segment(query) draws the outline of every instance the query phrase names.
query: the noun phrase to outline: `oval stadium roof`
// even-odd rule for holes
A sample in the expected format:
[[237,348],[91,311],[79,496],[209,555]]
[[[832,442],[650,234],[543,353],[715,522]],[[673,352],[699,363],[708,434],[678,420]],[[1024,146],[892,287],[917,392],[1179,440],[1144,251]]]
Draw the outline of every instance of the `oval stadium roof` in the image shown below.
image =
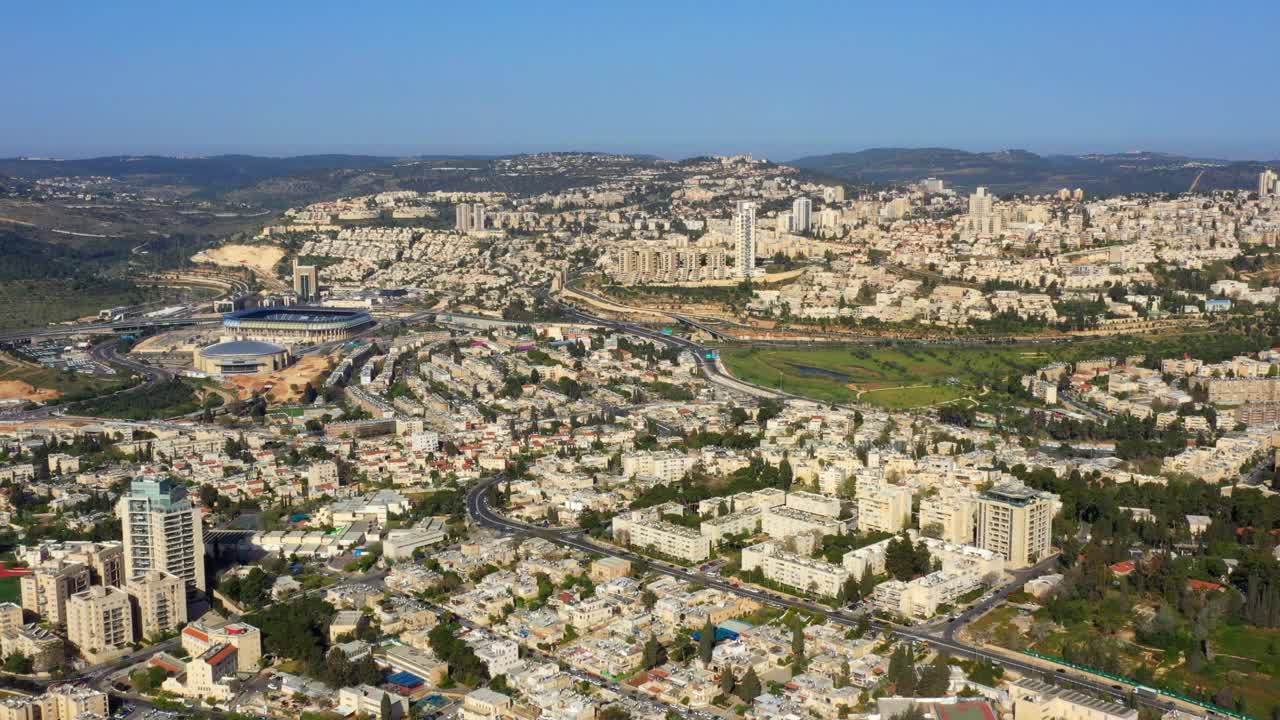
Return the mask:
[[285,352],[287,348],[273,343],[250,340],[236,340],[218,343],[201,349],[201,353],[207,357],[230,356],[245,356],[268,355]]

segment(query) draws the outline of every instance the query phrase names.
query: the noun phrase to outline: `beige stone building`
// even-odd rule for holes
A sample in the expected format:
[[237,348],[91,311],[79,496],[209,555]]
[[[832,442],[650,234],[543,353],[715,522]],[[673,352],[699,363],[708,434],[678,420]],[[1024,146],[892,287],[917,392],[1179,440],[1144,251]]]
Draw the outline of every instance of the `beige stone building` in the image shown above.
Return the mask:
[[614,518],[612,526],[614,538],[620,542],[638,548],[657,552],[663,555],[691,562],[699,562],[706,559],[710,553],[710,540],[695,530],[661,520],[641,517],[637,518],[633,516],[621,515]]
[[69,684],[65,684],[48,690],[43,695],[22,697],[18,696],[8,697],[0,700],[0,720],[76,720],[93,717],[109,718],[108,696],[101,691]]
[[0,603],[0,634],[10,630],[23,626],[23,608],[15,603],[7,602],[5,603]]
[[631,570],[631,563],[626,559],[607,556],[592,561],[590,568],[590,577],[595,582],[604,582],[629,575]]
[[63,543],[46,543],[21,549],[18,553],[19,559],[27,564],[32,572],[19,578],[22,607],[52,625],[65,625],[65,601],[73,594],[83,591],[93,584],[119,586],[123,576],[123,547],[121,543],[67,542]]
[[1010,684],[1009,689],[1014,720],[1136,720],[1139,715],[1138,710],[1029,678],[1023,678]]
[[117,588],[105,586],[95,586],[71,596],[67,602],[67,631],[68,639],[90,663],[96,663],[108,661],[126,653],[134,639],[131,604],[128,593]]
[[387,697],[391,704],[391,720],[397,720],[408,717],[409,711],[409,703],[406,697],[367,685],[342,688],[338,695],[339,706],[357,716],[380,717],[383,697]]
[[33,623],[19,626],[0,632],[0,656],[7,657],[15,653],[31,658],[33,662],[33,669],[37,672],[46,672],[63,665],[65,658],[65,645],[63,639],[52,632]]
[[239,688],[237,650],[236,646],[225,644],[215,644],[185,663],[184,669],[177,674],[166,679],[161,686],[164,690],[183,696],[195,698],[214,698],[220,701],[224,701],[234,697]]
[[257,627],[238,622],[215,627],[196,621],[188,624],[180,634],[182,647],[190,656],[194,657],[203,653],[213,646],[223,644],[232,645],[237,648],[238,672],[255,672],[262,654],[261,633]]
[[863,532],[870,532],[874,531],[895,533],[910,525],[912,494],[909,488],[881,481],[869,482],[860,481],[857,488],[858,502],[858,529]]
[[486,688],[480,688],[469,693],[464,697],[462,707],[459,716],[461,720],[496,720],[503,717],[511,717],[512,706],[510,697]]
[[151,570],[139,577],[127,580],[125,588],[132,599],[135,611],[134,624],[142,638],[154,638],[179,629],[187,620],[186,583],[179,577],[157,570]]
[[1055,499],[1051,494],[1036,491],[1019,484],[1005,483],[994,487],[979,496],[979,511],[977,521],[977,546],[1004,556],[1007,568],[1016,569],[1033,565],[1049,555]]

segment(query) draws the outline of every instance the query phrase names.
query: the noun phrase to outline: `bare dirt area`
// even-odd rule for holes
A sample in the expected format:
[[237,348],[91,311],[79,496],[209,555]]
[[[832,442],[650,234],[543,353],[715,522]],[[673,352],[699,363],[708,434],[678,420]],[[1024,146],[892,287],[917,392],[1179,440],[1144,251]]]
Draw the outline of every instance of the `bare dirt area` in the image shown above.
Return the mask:
[[258,245],[230,244],[201,251],[191,258],[195,262],[206,262],[228,267],[248,268],[263,276],[275,277],[275,267],[286,254],[285,249],[274,245]]
[[180,329],[147,337],[136,344],[130,352],[139,354],[158,353],[192,352],[205,345],[216,342],[216,335],[206,330],[200,329]]
[[36,387],[27,382],[19,380],[1,380],[0,385],[0,400],[25,400],[43,402],[61,397],[62,392],[52,389]]
[[301,399],[303,390],[308,382],[318,389],[332,366],[332,357],[325,355],[308,355],[300,358],[292,365],[280,371],[247,376],[232,377],[227,380],[229,386],[233,387],[241,399],[245,399],[272,386],[267,394],[269,401],[280,403],[294,402]]

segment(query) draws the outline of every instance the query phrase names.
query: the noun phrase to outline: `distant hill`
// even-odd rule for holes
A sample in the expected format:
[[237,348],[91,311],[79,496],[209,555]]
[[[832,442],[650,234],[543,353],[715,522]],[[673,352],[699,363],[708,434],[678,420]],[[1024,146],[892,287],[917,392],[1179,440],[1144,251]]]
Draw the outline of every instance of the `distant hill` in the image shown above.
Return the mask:
[[876,148],[855,152],[803,157],[784,164],[850,181],[874,183],[902,183],[935,176],[953,187],[967,190],[982,185],[998,193],[1023,192],[1043,193],[1059,189],[1081,187],[1093,195],[1133,192],[1182,192],[1187,190],[1201,171],[1200,189],[1255,188],[1259,172],[1272,163],[1194,158],[1153,152],[1077,155],[1039,155],[1023,150],[1006,150],[978,153],[945,148]]
[[397,158],[374,156],[346,155],[314,155],[280,158],[239,155],[218,155],[205,157],[122,156],[66,160],[10,158],[0,160],[0,175],[9,175],[17,178],[36,179],[63,176],[110,176],[118,178],[146,177],[152,182],[189,186],[205,192],[216,192],[247,186],[272,177],[300,175],[323,171],[376,168],[390,166]]

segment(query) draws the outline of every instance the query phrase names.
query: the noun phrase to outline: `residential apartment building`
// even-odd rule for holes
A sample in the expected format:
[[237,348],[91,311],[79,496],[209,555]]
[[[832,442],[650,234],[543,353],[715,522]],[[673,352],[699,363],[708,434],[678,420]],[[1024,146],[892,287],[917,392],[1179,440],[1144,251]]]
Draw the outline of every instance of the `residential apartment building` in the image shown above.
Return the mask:
[[46,672],[63,665],[65,656],[65,644],[61,637],[35,623],[13,627],[0,633],[0,657],[7,657],[13,654],[18,654],[32,659],[34,672]]
[[739,201],[734,219],[734,236],[735,258],[734,273],[737,278],[746,279],[753,277],[755,269],[756,251],[756,203],[747,201]]
[[843,534],[845,527],[843,523],[831,517],[808,512],[784,506],[767,508],[763,513],[762,528],[765,533],[774,538],[785,538],[803,534],[813,534],[820,537]]
[[113,659],[128,652],[129,647],[135,639],[131,605],[128,593],[121,589],[107,586],[93,586],[72,596],[67,601],[67,638],[90,663],[98,663]]
[[22,607],[14,603],[8,602],[0,603],[0,635],[7,631],[15,629],[22,626],[24,617]]
[[742,570],[760,570],[766,579],[802,591],[825,597],[837,597],[850,572],[841,566],[785,550],[779,542],[769,541],[742,549]]
[[711,542],[698,531],[661,520],[637,517],[633,514],[616,516],[612,524],[613,537],[620,543],[634,547],[658,552],[663,555],[691,562],[700,562],[710,556]]
[[101,691],[72,684],[64,684],[50,689],[40,696],[10,696],[0,699],[0,720],[78,720],[82,718],[106,718],[110,716],[108,696]]
[[1036,491],[1018,483],[1004,483],[995,486],[978,497],[979,508],[976,533],[978,547],[1001,554],[1009,568],[1016,569],[1032,565],[1049,556],[1052,522],[1057,500],[1052,494]]
[[895,533],[910,525],[911,520],[912,494],[909,488],[888,483],[881,480],[865,481],[860,480],[857,487],[858,515],[858,528],[862,533],[875,531]]
[[187,597],[185,581],[177,576],[157,570],[151,570],[140,576],[126,581],[125,589],[132,599],[134,608],[134,625],[142,638],[154,638],[176,630],[187,622]]
[[38,545],[21,548],[16,555],[31,569],[30,574],[22,576],[19,581],[23,608],[40,616],[43,620],[55,625],[65,625],[65,606],[67,598],[86,589],[93,584],[119,586],[123,578],[123,545],[118,542],[45,542]]
[[877,585],[871,596],[870,604],[878,610],[898,615],[905,618],[927,619],[935,615],[940,606],[953,603],[959,598],[981,586],[982,577],[974,573],[940,570],[907,582],[892,580]]
[[837,497],[804,491],[792,491],[787,493],[785,503],[786,507],[818,515],[837,518],[841,515],[841,502]]
[[718,546],[726,536],[746,534],[751,535],[760,532],[763,515],[762,511],[756,506],[743,511],[710,518],[701,523],[699,530],[702,535],[708,538],[713,546]]
[[937,493],[923,498],[920,503],[918,524],[922,531],[928,528],[935,528],[938,538],[950,542],[970,545],[974,539],[978,503],[975,495],[966,488],[957,484],[948,484],[941,487]]
[[117,513],[122,522],[126,577],[137,578],[152,570],[160,570],[181,578],[191,587],[203,592],[206,588],[204,565],[204,549],[201,511],[190,502],[185,489],[168,478],[144,476],[133,479],[129,492],[122,496],[117,506]]

